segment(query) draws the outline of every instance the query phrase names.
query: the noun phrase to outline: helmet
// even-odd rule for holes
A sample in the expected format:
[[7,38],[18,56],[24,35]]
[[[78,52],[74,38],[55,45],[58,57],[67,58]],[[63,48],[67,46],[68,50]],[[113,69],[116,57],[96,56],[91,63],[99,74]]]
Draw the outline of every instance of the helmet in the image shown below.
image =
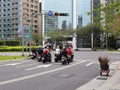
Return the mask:
[[59,46],[56,47],[59,48]]

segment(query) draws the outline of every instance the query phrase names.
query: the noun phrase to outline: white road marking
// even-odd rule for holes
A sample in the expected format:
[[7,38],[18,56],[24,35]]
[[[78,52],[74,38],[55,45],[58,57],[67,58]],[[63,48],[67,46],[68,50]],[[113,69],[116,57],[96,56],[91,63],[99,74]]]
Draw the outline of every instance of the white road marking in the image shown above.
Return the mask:
[[43,67],[48,67],[52,65],[53,64],[50,64],[46,65],[42,65],[35,67],[27,69],[24,70],[30,70],[37,69]]
[[36,65],[36,63],[33,63],[33,64],[21,65],[14,67],[17,68],[25,67],[29,66]]
[[89,66],[93,64],[94,63],[89,63],[86,65],[84,66]]
[[80,62],[69,65],[67,65],[63,67],[51,70],[39,73],[34,74],[21,77],[13,79],[0,82],[0,85],[6,85],[4,84],[14,83],[15,82],[24,80],[29,79],[40,76],[46,74],[52,73],[53,72],[58,71],[69,68],[70,67],[72,67],[78,65],[87,61],[88,60],[84,60],[80,61]]
[[6,64],[2,66],[13,66],[21,64],[22,63],[12,63],[10,64]]

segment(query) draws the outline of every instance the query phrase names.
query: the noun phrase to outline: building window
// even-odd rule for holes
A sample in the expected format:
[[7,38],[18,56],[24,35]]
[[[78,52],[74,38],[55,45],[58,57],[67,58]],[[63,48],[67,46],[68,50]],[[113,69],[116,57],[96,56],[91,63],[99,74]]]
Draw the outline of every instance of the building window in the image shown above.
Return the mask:
[[33,0],[31,0],[31,3],[33,3]]
[[35,6],[36,9],[39,7]]
[[33,8],[33,5],[31,5],[31,8]]
[[6,14],[2,15],[5,16],[6,16]]
[[6,11],[6,9],[2,10],[5,11]]
[[10,19],[7,19],[7,21],[10,21]]
[[36,30],[33,32],[38,33],[38,31]]
[[7,10],[10,11],[10,9]]
[[4,7],[6,7],[6,4],[4,4]]
[[7,15],[10,16],[10,14]]
[[7,5],[10,6],[10,4]]

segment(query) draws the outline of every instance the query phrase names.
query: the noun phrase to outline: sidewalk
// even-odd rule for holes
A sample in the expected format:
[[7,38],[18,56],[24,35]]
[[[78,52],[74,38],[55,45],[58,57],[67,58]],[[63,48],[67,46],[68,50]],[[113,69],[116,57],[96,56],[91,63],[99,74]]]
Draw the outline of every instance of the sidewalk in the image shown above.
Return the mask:
[[95,90],[120,90],[120,61],[118,62],[116,62],[117,68],[116,66],[115,72],[111,78],[109,78],[106,82],[105,80],[104,84],[100,87]]
[[110,66],[110,76],[109,77],[101,76],[103,77],[99,76],[97,77],[91,81],[84,85],[76,89],[77,90],[120,90],[120,61],[119,61],[112,63]]

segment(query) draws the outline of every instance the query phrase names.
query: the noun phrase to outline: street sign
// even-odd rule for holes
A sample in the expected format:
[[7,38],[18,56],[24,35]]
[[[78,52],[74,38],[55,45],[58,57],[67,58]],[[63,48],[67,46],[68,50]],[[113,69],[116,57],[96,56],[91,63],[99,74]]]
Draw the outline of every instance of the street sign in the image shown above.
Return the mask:
[[48,13],[48,16],[52,16],[53,14],[52,10],[51,12],[50,10]]
[[21,27],[19,27],[18,30],[18,37],[22,37],[22,32],[23,28]]

